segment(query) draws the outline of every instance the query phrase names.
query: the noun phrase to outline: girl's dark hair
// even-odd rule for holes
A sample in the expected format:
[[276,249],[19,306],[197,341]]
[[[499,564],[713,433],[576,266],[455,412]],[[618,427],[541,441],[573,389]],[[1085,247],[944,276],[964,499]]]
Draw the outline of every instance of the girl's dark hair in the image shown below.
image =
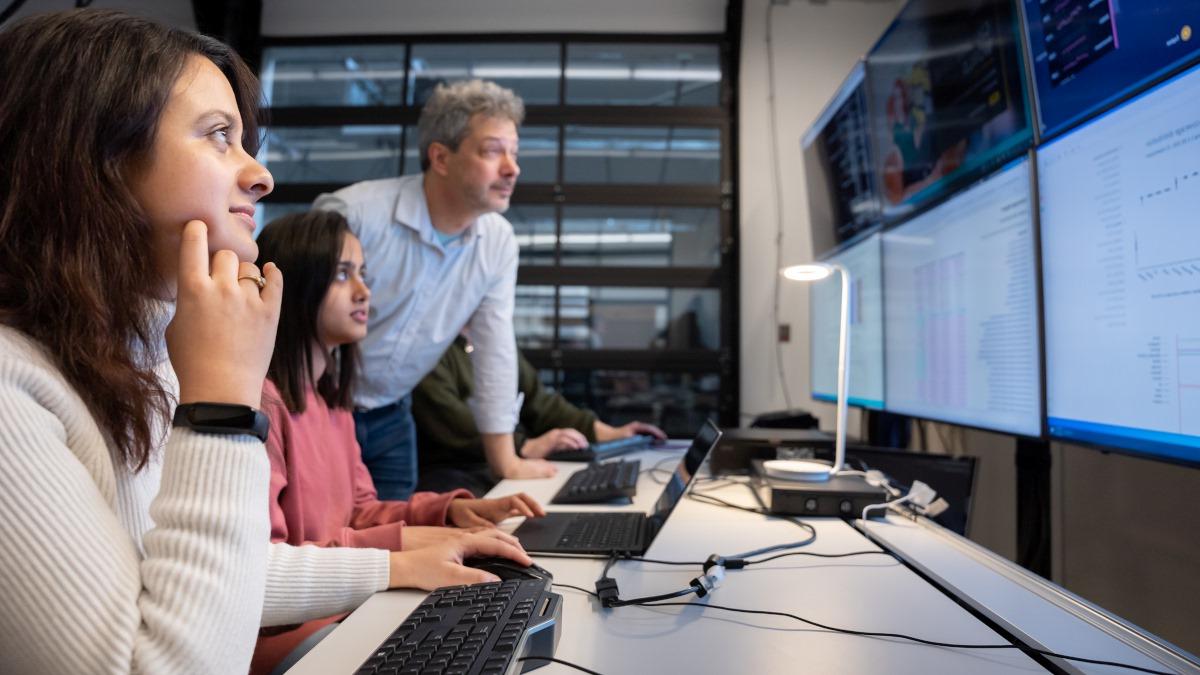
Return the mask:
[[[335,277],[345,237],[350,231],[346,220],[339,212],[315,210],[286,215],[274,220],[265,227],[257,239],[259,249],[258,266],[273,261],[286,275],[275,345],[267,376],[277,387],[288,410],[294,414],[305,411],[305,390],[313,379],[312,346],[318,339],[318,321],[319,309]],[[331,408],[351,409],[359,359],[358,343],[339,345],[317,383],[316,390]]]
[[112,440],[120,457],[136,470],[142,469],[159,440],[153,430],[164,426],[172,402],[145,355],[157,353],[162,331],[152,309],[165,284],[152,253],[152,228],[127,183],[149,156],[163,110],[189,56],[198,55],[209,59],[226,75],[234,91],[244,127],[243,144],[251,155],[257,152],[259,87],[255,77],[232,49],[213,39],[118,12],[98,10],[76,10],[32,16],[0,30],[0,238],[0,322],[33,337],[46,348]]

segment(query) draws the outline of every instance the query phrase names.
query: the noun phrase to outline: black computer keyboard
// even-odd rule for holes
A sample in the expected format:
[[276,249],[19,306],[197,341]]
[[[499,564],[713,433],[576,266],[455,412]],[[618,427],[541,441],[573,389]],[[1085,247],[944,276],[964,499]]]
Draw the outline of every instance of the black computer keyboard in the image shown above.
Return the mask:
[[604,442],[594,443],[584,449],[556,451],[548,455],[547,459],[555,461],[576,461],[587,462],[600,461],[648,447],[655,439],[650,435],[636,435],[631,437]]
[[601,551],[605,550],[624,551],[635,550],[640,547],[643,535],[641,529],[645,519],[644,514],[638,513],[582,513],[576,514],[555,546],[564,550]]
[[560,633],[562,597],[549,591],[550,581],[546,579],[515,580],[439,588],[431,593],[376,650],[356,672],[360,675],[422,675],[428,673],[451,675],[497,675],[523,672],[549,663],[537,660],[518,661],[521,657],[554,655]]
[[561,504],[568,503],[600,503],[618,499],[632,498],[636,493],[640,464],[639,460],[627,461],[620,460],[602,464],[592,464],[573,473],[552,499],[551,503]]

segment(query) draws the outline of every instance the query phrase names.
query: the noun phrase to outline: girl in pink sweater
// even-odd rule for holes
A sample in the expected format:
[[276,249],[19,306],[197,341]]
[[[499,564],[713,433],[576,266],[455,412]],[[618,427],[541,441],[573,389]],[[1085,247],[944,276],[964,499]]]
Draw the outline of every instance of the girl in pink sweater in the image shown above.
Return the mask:
[[[275,345],[261,402],[272,424],[266,445],[271,465],[270,510],[273,540],[302,545],[379,548],[399,552],[459,545],[483,538],[496,539],[520,547],[515,538],[495,528],[495,523],[513,515],[543,516],[544,510],[524,493],[499,499],[474,499],[467,489],[444,493],[418,492],[407,501],[380,501],[361,457],[351,412],[358,359],[357,342],[366,336],[370,292],[363,280],[364,267],[362,247],[341,215],[327,210],[285,216],[269,224],[258,237],[260,260],[273,262],[290,273],[285,287]],[[449,548],[436,565],[415,571],[415,585],[425,588],[491,580],[491,575],[461,565],[462,557]],[[293,630],[260,639],[251,671],[266,672],[314,631],[342,617],[309,622]]]

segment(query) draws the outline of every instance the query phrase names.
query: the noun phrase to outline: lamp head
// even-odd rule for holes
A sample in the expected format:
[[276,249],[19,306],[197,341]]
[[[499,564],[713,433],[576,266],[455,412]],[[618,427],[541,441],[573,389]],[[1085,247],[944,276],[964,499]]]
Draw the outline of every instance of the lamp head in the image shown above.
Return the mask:
[[803,282],[818,281],[826,278],[833,273],[834,269],[831,265],[815,262],[805,264],[793,265],[785,268],[780,272],[784,277],[790,280]]

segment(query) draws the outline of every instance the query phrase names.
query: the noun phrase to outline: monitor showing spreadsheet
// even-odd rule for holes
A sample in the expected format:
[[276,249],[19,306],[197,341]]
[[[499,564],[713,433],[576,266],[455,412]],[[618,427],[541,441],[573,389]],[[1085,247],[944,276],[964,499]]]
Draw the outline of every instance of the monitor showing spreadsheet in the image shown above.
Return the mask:
[[[850,275],[849,329],[850,334],[848,404],[876,410],[883,408],[884,383],[881,236],[877,233],[854,242],[822,258],[826,262],[837,263],[845,267]],[[810,368],[812,398],[836,403],[842,281],[840,275],[835,274],[824,280],[810,285]]]
[[883,235],[885,364],[885,408],[891,412],[1026,436],[1040,436],[1042,426],[1036,248],[1030,165],[1025,157]]

